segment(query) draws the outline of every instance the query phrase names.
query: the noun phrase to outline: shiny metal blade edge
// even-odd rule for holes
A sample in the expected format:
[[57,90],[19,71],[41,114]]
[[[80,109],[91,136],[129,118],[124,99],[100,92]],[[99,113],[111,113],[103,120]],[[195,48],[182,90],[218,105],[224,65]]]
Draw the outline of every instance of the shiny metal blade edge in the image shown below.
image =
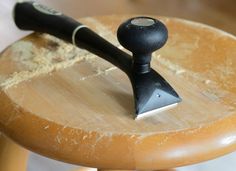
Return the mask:
[[175,103],[173,104],[172,104],[159,108],[146,112],[139,114],[136,116],[135,120],[139,120],[144,118],[149,117],[153,115],[156,115],[158,113],[171,109],[177,106],[178,104],[179,103]]

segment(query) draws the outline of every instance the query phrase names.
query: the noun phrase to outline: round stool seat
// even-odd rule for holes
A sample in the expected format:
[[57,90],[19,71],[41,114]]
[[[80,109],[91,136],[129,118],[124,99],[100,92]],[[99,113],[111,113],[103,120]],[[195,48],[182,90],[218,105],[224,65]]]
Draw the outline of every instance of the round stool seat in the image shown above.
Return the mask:
[[[75,47],[51,36],[44,34],[34,33],[18,41],[6,49],[0,56],[0,130],[16,142],[28,149],[48,157],[70,163],[91,167],[115,169],[162,169],[191,164],[211,159],[233,151],[236,147],[236,38],[229,34],[202,24],[174,18],[156,17],[165,23],[169,32],[169,37],[166,45],[160,50],[153,54],[152,67],[158,72],[169,82],[182,98],[182,102],[176,107],[139,120],[134,120],[134,105],[131,84],[126,75],[117,68],[100,58],[86,51]],[[79,20],[117,46],[122,49],[116,38],[116,30],[121,22],[131,17],[129,16],[114,16],[109,16],[84,18]]]

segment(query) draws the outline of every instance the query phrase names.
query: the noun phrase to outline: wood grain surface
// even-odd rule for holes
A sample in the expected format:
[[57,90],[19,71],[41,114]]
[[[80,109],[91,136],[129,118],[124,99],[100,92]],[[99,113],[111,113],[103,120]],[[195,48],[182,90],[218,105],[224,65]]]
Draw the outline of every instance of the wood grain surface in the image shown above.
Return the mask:
[[[153,55],[152,67],[164,76],[177,91],[184,100],[177,107],[148,118],[138,121],[133,120],[133,102],[131,85],[124,73],[103,60],[85,51],[76,48],[48,35],[36,34],[31,35],[15,43],[2,53],[0,59],[0,83],[1,87],[0,100],[1,104],[0,111],[0,129],[19,144],[35,152],[63,161],[91,167],[115,169],[165,169],[195,163],[214,158],[236,150],[236,82],[235,78],[236,52],[236,37],[205,25],[178,19],[159,17],[169,28],[169,39],[165,47]],[[115,37],[115,31],[119,24],[131,16],[114,16],[86,18],[80,20],[116,45],[121,48]]]

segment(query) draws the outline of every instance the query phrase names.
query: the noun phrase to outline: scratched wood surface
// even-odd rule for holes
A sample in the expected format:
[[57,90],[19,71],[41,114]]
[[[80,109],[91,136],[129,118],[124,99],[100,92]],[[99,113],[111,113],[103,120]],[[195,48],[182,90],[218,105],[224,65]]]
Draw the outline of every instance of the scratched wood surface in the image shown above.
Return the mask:
[[[155,52],[151,66],[164,76],[180,95],[184,99],[177,107],[148,118],[137,121],[133,120],[133,101],[131,85],[125,74],[115,67],[103,60],[85,51],[74,47],[48,35],[42,34],[33,34],[15,43],[3,52],[0,57],[0,83],[1,87],[0,100],[0,128],[4,133],[23,146],[35,152],[63,161],[91,167],[117,169],[165,169],[199,162],[220,156],[236,149],[236,82],[235,78],[236,72],[236,38],[222,31],[197,23],[171,18],[158,17],[166,24],[169,30],[169,39],[166,45],[159,51]],[[108,16],[93,18],[84,18],[80,20],[120,48],[115,36],[116,29],[120,23],[131,16]]]

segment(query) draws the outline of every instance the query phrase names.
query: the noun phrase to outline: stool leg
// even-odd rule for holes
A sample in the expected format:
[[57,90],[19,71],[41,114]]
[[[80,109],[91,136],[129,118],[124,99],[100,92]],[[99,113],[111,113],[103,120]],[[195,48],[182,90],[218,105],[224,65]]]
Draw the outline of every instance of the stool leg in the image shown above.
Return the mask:
[[[97,169],[97,171],[132,171],[130,170],[109,170]],[[178,171],[174,169],[167,169],[165,170],[154,170],[157,171]],[[147,171],[146,169],[145,171]],[[151,171],[151,170],[150,169],[150,171]]]
[[[94,171],[94,168],[82,167],[79,168],[75,170],[72,171]],[[97,169],[97,171],[132,171],[130,170],[109,170]],[[168,169],[166,170],[158,170],[161,171],[178,171],[174,169]]]
[[28,155],[28,151],[19,146],[9,139],[0,133],[0,171],[26,171],[27,167]]

